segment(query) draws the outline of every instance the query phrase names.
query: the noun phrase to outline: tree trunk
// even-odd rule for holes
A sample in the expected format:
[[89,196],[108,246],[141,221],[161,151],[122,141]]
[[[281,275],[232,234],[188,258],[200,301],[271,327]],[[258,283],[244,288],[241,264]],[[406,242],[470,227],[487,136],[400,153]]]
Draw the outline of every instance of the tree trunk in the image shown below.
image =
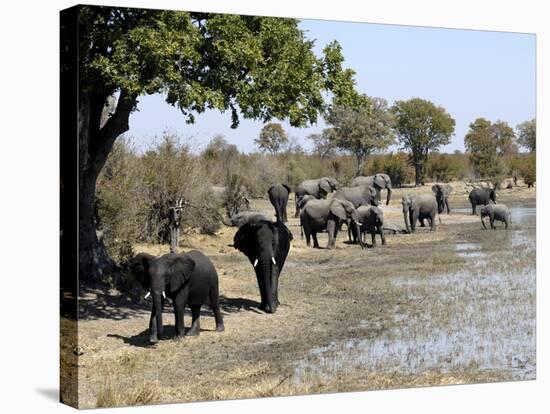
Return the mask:
[[95,193],[97,180],[117,137],[128,130],[128,121],[130,113],[136,102],[136,98],[127,96],[124,92],[121,92],[114,114],[101,127],[101,116],[106,99],[111,94],[98,92],[86,93],[81,92],[79,96],[78,130],[79,136],[79,238],[78,242],[79,256],[79,280],[102,280],[105,275],[118,269],[116,263],[110,258],[102,241],[97,238],[95,218]]
[[422,166],[420,163],[416,163],[415,166],[415,187],[421,186],[422,184]]

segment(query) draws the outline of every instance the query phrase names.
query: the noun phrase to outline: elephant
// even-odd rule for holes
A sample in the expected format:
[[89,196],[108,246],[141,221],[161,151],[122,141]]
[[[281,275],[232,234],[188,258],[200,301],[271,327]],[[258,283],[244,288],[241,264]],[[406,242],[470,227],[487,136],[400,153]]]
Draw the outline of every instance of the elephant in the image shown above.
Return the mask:
[[386,189],[387,193],[386,205],[390,205],[389,204],[391,198],[392,188],[391,178],[387,174],[383,173],[378,173],[372,176],[359,176],[354,178],[351,182],[350,187],[354,187],[364,185],[372,186],[376,189],[378,202],[381,200],[381,190]]
[[266,216],[256,211],[243,211],[238,213],[230,215],[229,220],[224,219],[224,224],[231,227],[236,227],[240,228],[247,223],[257,223],[261,221],[270,220]]
[[384,229],[384,224],[383,211],[378,207],[370,205],[368,206],[360,206],[357,210],[358,219],[361,223],[359,236],[357,235],[355,226],[351,226],[348,230],[348,236],[351,242],[351,236],[353,236],[353,242],[356,242],[357,237],[361,238],[364,242],[364,233],[370,233],[372,237],[372,247],[375,247],[376,243],[375,237],[378,233],[381,239],[382,245],[386,244]]
[[472,215],[476,215],[476,205],[485,205],[490,204],[491,200],[496,205],[496,194],[494,189],[488,188],[473,188],[469,194],[469,200],[471,204],[472,208]]
[[268,189],[268,194],[270,201],[274,208],[276,213],[276,220],[285,223],[287,222],[287,205],[290,192],[291,192],[290,187],[285,184],[275,184]]
[[432,190],[435,194],[438,206],[438,214],[442,214],[446,208],[448,214],[450,214],[450,209],[448,201],[448,198],[453,189],[451,185],[447,184],[446,185],[440,184],[436,184],[432,186]]
[[[313,238],[314,244],[314,248],[319,248],[317,237],[317,233],[326,229],[328,234],[329,239],[327,248],[332,250],[335,246],[335,242],[341,221],[351,220],[355,224],[358,235],[361,224],[357,217],[357,211],[351,202],[334,198],[331,200],[310,200],[304,207],[300,215],[300,221],[306,236],[307,245],[310,246],[310,239]],[[359,243],[363,249],[364,247],[363,241],[359,238]]]
[[360,185],[362,186],[350,187],[342,187],[335,192],[332,199],[338,199],[351,202],[355,209],[362,205],[373,205],[378,206],[379,204],[377,197],[377,193],[374,187],[366,185]]
[[[182,338],[187,335],[193,336],[200,334],[200,309],[203,304],[211,305],[216,324],[216,332],[224,331],[223,319],[219,307],[219,296],[218,275],[214,266],[208,257],[198,250],[193,250],[183,254],[177,254],[171,253],[158,257],[143,253],[138,254],[130,260],[130,270],[140,282],[143,288],[148,291],[146,297],[152,296],[153,303],[149,327],[149,341],[154,344],[162,338],[163,330],[162,314],[164,301],[168,296],[172,301],[174,309],[176,338]],[[184,323],[184,313],[186,303],[191,308],[192,318],[192,325],[190,331],[185,334]]]
[[485,230],[487,228],[484,221],[484,217],[489,217],[490,223],[491,228],[496,230],[496,227],[494,225],[494,221],[500,221],[504,223],[505,229],[508,229],[509,224],[511,224],[511,214],[507,206],[503,204],[489,204],[482,207],[480,211],[480,215],[482,224]]
[[308,202],[312,200],[315,200],[316,198],[310,195],[305,195],[298,197],[298,199],[296,201],[297,204],[300,209],[304,209],[303,208],[307,203]]
[[248,223],[242,226],[237,232],[234,237],[234,247],[246,255],[254,268],[260,292],[261,300],[259,308],[267,313],[275,313],[279,303],[278,290],[279,278],[284,266],[290,247],[290,243],[293,238],[292,234],[282,222],[274,222],[265,220],[257,223]]
[[[307,195],[311,195],[318,199],[326,199],[327,194],[335,190],[339,187],[339,182],[335,179],[331,177],[324,177],[317,179],[313,179],[302,181],[297,187],[295,191],[295,200],[297,201],[300,196]],[[296,203],[295,218],[299,217],[300,209]]]
[[417,220],[420,220],[422,226],[424,226],[424,219],[428,219],[432,231],[436,230],[435,218],[437,214],[438,208],[437,201],[434,195],[429,194],[411,195],[410,194],[402,198],[403,213],[406,229],[408,233],[415,232]]

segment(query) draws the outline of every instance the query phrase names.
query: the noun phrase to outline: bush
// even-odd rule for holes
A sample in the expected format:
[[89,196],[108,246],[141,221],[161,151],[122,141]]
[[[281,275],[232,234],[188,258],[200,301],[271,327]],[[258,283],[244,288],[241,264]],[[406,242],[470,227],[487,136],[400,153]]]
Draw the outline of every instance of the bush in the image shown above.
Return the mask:
[[463,154],[446,154],[434,153],[429,156],[426,168],[426,174],[433,182],[447,182],[455,180],[461,180],[467,177],[470,172],[470,168],[467,156]]
[[372,161],[367,164],[365,175],[373,175],[377,173],[384,173],[388,174],[392,182],[392,186],[398,187],[411,182],[414,175],[414,172],[408,162],[408,155],[404,153],[399,152],[395,154],[392,153],[384,155],[379,155],[372,157]]

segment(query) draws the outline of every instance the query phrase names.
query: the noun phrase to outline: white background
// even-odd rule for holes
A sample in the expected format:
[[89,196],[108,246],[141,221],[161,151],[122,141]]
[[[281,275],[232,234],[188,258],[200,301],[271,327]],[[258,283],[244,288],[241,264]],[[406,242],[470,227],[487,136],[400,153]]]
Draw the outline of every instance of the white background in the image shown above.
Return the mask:
[[[1,406],[3,412],[68,412],[73,409],[57,403],[58,377],[58,213],[59,136],[58,119],[59,92],[58,11],[75,3],[61,0],[35,1],[3,1],[0,17],[0,180],[1,185],[0,220],[0,287],[2,293],[0,335]],[[537,33],[537,77],[538,178],[537,285],[537,380],[526,382],[368,392],[162,406],[162,412],[210,413],[219,412],[235,413],[307,411],[325,413],[346,410],[377,412],[399,411],[430,413],[497,412],[501,413],[542,412],[549,407],[548,332],[544,316],[548,314],[549,303],[546,278],[549,272],[544,231],[549,228],[544,213],[548,208],[548,197],[543,193],[547,189],[549,146],[543,138],[548,130],[548,91],[550,27],[544,1],[466,0],[457,1],[417,0],[362,2],[357,1],[283,0],[267,2],[237,0],[229,1],[136,1],[96,1],[92,3],[297,17],[462,28],[531,32]],[[107,413],[157,413],[161,406],[102,410]]]

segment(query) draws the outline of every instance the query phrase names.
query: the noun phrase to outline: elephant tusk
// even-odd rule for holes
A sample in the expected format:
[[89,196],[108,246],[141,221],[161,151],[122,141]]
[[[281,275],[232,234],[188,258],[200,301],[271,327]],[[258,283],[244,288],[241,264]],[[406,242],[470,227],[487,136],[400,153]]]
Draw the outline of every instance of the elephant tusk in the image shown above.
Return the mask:
[[144,297],[144,299],[147,299],[151,294],[151,293],[149,290]]
[[258,263],[258,259],[256,258],[254,262],[253,267],[256,267]]
[[273,259],[271,259],[274,265],[276,265],[276,262],[274,257],[271,258]]
[[357,225],[362,226],[362,223],[359,222],[354,220],[354,221]]
[[162,294],[163,298],[166,299],[165,291],[163,291]]

